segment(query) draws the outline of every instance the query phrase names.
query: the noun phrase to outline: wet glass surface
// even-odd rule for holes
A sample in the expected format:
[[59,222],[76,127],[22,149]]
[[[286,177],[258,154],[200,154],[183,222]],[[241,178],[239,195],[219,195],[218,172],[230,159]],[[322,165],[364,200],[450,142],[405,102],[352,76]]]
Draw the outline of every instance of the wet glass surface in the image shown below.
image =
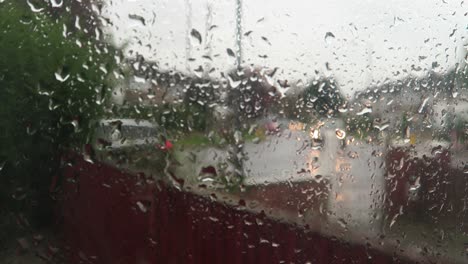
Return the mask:
[[[317,263],[379,263],[379,257],[402,263],[465,263],[468,259],[468,131],[467,4],[463,1],[393,1],[387,2],[355,1],[213,1],[209,0],[149,1],[78,1],[0,0],[0,118],[0,135],[1,217],[0,256],[8,263],[32,263],[43,260],[58,263],[218,263],[221,258],[238,263],[299,263],[313,260]],[[238,245],[204,254],[208,239],[227,246],[228,241],[238,241]],[[240,259],[227,257],[231,253]]]

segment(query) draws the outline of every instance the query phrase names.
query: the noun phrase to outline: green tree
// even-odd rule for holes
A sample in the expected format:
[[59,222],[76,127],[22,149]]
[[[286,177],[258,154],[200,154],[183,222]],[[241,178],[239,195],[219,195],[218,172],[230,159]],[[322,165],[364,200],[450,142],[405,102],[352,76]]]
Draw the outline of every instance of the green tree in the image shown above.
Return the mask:
[[310,85],[305,89],[299,102],[303,108],[314,109],[317,114],[323,116],[333,116],[337,114],[339,107],[343,105],[345,101],[334,79],[321,78],[320,80],[316,81],[312,81]]
[[0,97],[2,101],[0,105],[0,163],[2,168],[0,172],[0,203],[2,214],[9,212],[29,214],[28,221],[41,224],[41,220],[46,219],[51,205],[48,193],[51,178],[59,172],[59,164],[60,150],[73,147],[81,148],[86,142],[91,130],[90,122],[102,113],[108,89],[108,76],[115,66],[112,48],[88,37],[82,32],[68,33],[64,31],[64,24],[70,22],[65,15],[60,19],[53,19],[45,13],[33,13],[24,1],[6,1],[0,3]]
[[270,113],[274,112],[280,97],[279,94],[274,86],[268,83],[267,78],[271,78],[274,73],[262,73],[259,71],[254,71],[247,69],[242,69],[229,73],[227,77],[229,86],[227,101],[228,106],[236,113],[240,123],[245,123],[245,121],[268,115]]

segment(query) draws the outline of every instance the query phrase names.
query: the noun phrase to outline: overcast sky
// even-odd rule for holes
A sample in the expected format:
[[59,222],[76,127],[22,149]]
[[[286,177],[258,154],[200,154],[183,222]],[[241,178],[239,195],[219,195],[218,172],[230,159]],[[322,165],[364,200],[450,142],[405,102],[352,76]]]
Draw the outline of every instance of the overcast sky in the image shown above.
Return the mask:
[[[435,71],[443,72],[462,60],[468,35],[468,4],[460,0],[322,0],[243,0],[243,33],[253,31],[243,38],[243,58],[245,66],[251,64],[280,69],[277,77],[292,82],[306,82],[315,76],[315,71],[336,77],[344,92],[351,94],[366,87],[372,82],[379,82],[389,79],[402,78],[408,75],[422,75],[437,61]],[[225,1],[221,0],[114,0],[108,2],[103,15],[112,20],[112,26],[107,26],[107,32],[112,34],[117,44],[127,43],[127,55],[134,56],[137,52],[149,60],[157,60],[162,69],[175,69],[186,72],[187,66],[186,51],[188,26],[198,31],[203,39],[201,44],[194,38],[189,38],[191,45],[191,56],[194,60],[189,63],[192,70],[199,66],[216,68],[211,76],[216,77],[235,66],[235,61],[225,50],[229,48],[235,51],[235,6],[236,0]],[[212,8],[211,23],[207,16],[208,5]],[[211,55],[212,61],[202,58],[203,55]],[[189,12],[191,9],[191,20],[187,20]]]

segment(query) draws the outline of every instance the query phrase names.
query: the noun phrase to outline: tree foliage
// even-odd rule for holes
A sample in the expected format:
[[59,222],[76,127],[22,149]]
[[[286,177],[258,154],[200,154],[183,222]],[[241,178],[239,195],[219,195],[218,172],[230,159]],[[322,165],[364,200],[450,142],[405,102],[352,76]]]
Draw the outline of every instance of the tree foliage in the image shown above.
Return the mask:
[[[60,19],[53,19],[45,13],[33,13],[23,1],[4,1],[0,6],[0,97],[2,101],[0,109],[0,164],[4,165],[0,173],[0,205],[5,209],[19,212],[34,211],[46,211],[45,207],[34,209],[30,208],[42,206],[41,200],[47,200],[48,189],[51,177],[58,172],[60,149],[65,147],[80,146],[86,142],[90,132],[90,121],[100,115],[107,93],[108,74],[114,69],[112,49],[104,44],[90,39],[80,32],[68,33],[63,25],[69,22],[65,16]],[[22,195],[13,195],[17,192]]]
[[311,108],[315,110],[317,114],[321,115],[325,115],[332,116],[337,114],[339,107],[343,105],[345,101],[336,83],[333,79],[321,79],[317,81],[312,81],[310,85],[305,89],[302,97],[299,103],[306,108]]

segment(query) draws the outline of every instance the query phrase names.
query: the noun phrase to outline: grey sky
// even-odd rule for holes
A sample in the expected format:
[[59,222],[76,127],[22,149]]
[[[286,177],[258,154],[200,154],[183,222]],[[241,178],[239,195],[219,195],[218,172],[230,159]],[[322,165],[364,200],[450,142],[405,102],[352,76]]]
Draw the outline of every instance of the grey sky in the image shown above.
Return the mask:
[[[343,89],[348,95],[367,86],[371,81],[375,82],[404,77],[409,74],[422,75],[435,61],[440,65],[435,70],[441,72],[462,61],[468,30],[468,2],[444,0],[373,0],[322,0],[243,0],[243,32],[253,31],[243,40],[244,64],[281,68],[277,77],[296,82],[300,80],[306,82],[315,76],[315,69],[322,74],[335,76]],[[107,28],[118,44],[128,43],[127,56],[133,56],[136,52],[151,60],[158,60],[162,69],[186,70],[187,0],[113,0],[108,3],[104,13],[114,24]],[[226,53],[227,48],[235,49],[235,1],[191,0],[191,24],[203,37],[201,46],[192,38],[191,55],[195,60],[190,63],[191,70],[209,64],[217,70],[211,75],[216,78],[222,72],[234,68],[235,60]],[[207,7],[210,3],[212,7],[212,24],[217,26],[207,33]],[[210,43],[212,62],[201,57],[209,52],[206,43]],[[145,25],[135,18],[129,18],[130,14],[145,18]],[[330,32],[336,37],[325,40],[326,32]],[[331,71],[324,66],[328,61]]]

